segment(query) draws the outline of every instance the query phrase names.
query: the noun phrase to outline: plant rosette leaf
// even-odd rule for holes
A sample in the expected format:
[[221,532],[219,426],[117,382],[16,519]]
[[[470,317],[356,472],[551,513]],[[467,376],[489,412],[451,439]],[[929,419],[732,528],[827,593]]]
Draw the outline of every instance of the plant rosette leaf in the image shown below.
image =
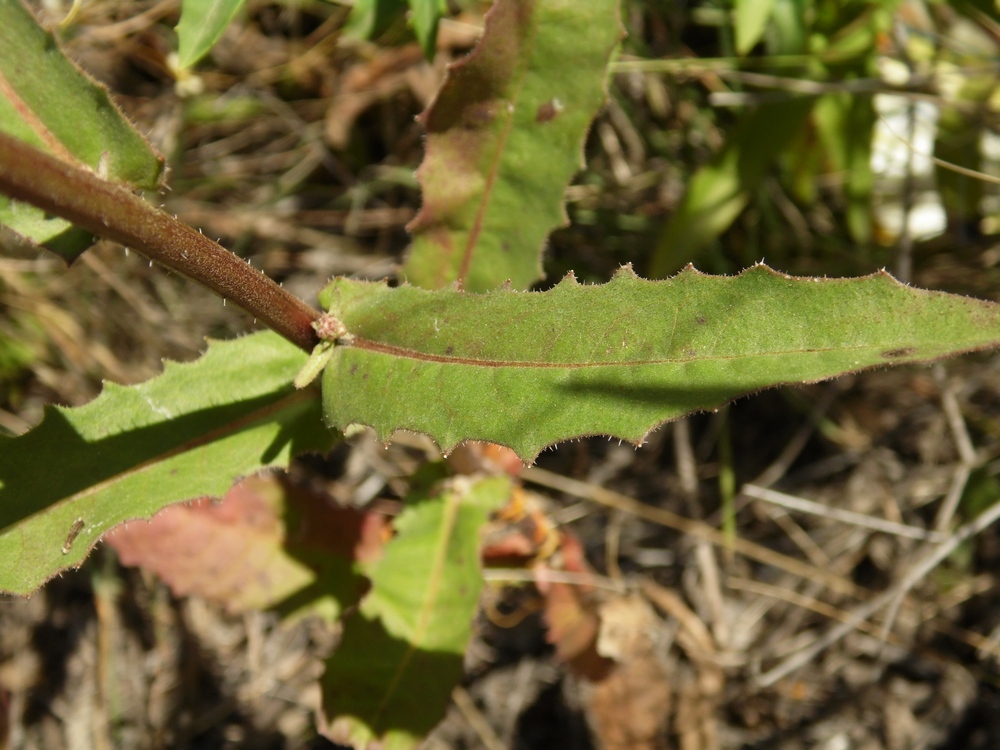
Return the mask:
[[412,284],[435,289],[457,280],[469,291],[485,291],[509,279],[514,287],[525,288],[542,276],[541,252],[548,233],[567,222],[562,197],[571,177],[582,167],[582,146],[591,122],[605,100],[606,64],[622,36],[617,0],[499,0],[487,13],[482,40],[468,57],[452,66],[434,102],[421,117],[427,133],[425,158],[418,171],[423,197],[422,210],[409,226],[414,238],[402,273]]
[[131,388],[108,383],[99,397],[81,408],[49,407],[40,426],[17,438],[0,438],[0,560],[0,591],[27,595],[63,569],[80,565],[99,537],[126,520],[149,517],[169,504],[206,496],[221,497],[236,478],[273,466],[284,466],[295,454],[328,449],[333,435],[323,427],[316,389],[294,390],[291,380],[305,362],[306,354],[274,333],[262,332],[229,342],[211,342],[207,353],[192,364],[167,363],[161,376]]
[[482,585],[479,561],[480,532],[491,512],[501,508],[512,492],[509,478],[494,477],[473,481],[460,476],[433,493],[413,492],[395,523],[396,537],[386,544],[381,559],[366,567],[372,586],[356,614],[345,621],[343,637],[322,678],[323,706],[328,725],[324,733],[336,742],[381,750],[407,750],[417,744],[442,718],[452,692],[463,672],[463,662]]
[[[106,179],[142,189],[156,189],[163,174],[164,161],[123,115],[111,100],[106,89],[84,73],[62,52],[53,36],[40,27],[30,12],[17,0],[0,0],[0,132],[5,132],[76,166],[84,165]],[[70,262],[92,242],[92,235],[74,229],[64,220],[47,216],[39,209],[0,196],[0,222],[30,241],[45,245]]]
[[249,478],[236,484],[219,503],[208,498],[164,508],[149,521],[134,521],[118,526],[103,538],[118,554],[122,564],[140,566],[159,575],[177,596],[194,595],[222,603],[233,613],[273,608],[292,618],[314,613],[333,623],[345,607],[355,604],[368,583],[356,567],[379,556],[387,526],[385,518],[379,514],[333,505],[326,498],[294,485],[282,473]]
[[[705,275],[690,267],[667,281],[646,281],[624,267],[607,285],[581,285],[570,275],[549,291],[524,293],[503,289],[477,294],[337,279],[322,292],[321,303],[347,328],[350,344],[337,346],[323,374],[324,413],[331,426],[370,425],[384,441],[398,428],[428,434],[447,452],[464,440],[488,441],[511,447],[523,460],[532,460],[545,446],[585,435],[608,435],[639,444],[657,425],[695,411],[717,408],[742,395],[780,384],[813,382],[872,367],[925,361],[1000,345],[1000,304],[906,287],[884,272],[858,279],[825,279],[788,277],[761,265],[733,277]],[[503,321],[487,332],[482,321]]]

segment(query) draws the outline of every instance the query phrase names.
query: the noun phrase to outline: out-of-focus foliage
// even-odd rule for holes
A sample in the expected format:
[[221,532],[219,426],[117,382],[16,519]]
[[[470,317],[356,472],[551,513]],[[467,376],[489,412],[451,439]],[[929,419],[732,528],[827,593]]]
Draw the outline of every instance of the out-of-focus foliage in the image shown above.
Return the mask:
[[234,17],[245,4],[245,0],[184,0],[180,19],[177,26],[178,44],[178,67],[182,69],[191,67],[207,54],[220,38]]
[[361,39],[377,39],[391,28],[405,19],[423,50],[425,57],[429,60],[434,59],[439,22],[448,9],[445,0],[359,0],[354,3],[348,25],[348,29],[351,34]]
[[[825,247],[837,253],[815,263],[824,271],[857,272],[882,266],[891,256],[879,248],[928,239],[959,223],[973,234],[997,232],[998,191],[973,174],[956,172],[940,161],[971,171],[996,172],[999,46],[994,8],[978,4],[937,4],[917,1],[863,2],[778,0],[758,3],[737,1],[730,5],[705,3],[667,17],[676,24],[667,40],[648,45],[632,37],[625,49],[646,59],[625,59],[618,68],[632,80],[617,78],[626,107],[641,73],[647,92],[668,97],[660,107],[675,129],[660,135],[636,123],[647,143],[667,160],[664,183],[673,194],[650,266],[651,276],[667,276],[693,260],[703,269],[729,271],[762,258],[789,268]],[[646,3],[633,3],[649,13],[651,27],[656,14]]]

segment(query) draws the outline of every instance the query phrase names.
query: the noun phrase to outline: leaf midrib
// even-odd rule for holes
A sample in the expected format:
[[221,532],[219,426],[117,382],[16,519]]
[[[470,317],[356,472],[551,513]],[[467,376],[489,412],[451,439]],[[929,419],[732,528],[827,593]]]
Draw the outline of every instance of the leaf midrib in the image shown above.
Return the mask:
[[97,494],[118,483],[141,473],[179,455],[240,431],[257,423],[262,422],[274,413],[294,406],[308,397],[316,397],[315,389],[306,389],[294,391],[278,401],[261,408],[189,440],[118,473],[89,486],[85,489],[51,503],[44,508],[0,530],[0,534],[7,529],[22,525],[37,517],[51,514],[55,508],[69,505]]
[[494,194],[501,165],[509,137],[512,131],[517,110],[531,65],[538,29],[537,13],[532,12],[531,33],[523,42],[527,54],[521,57],[526,63],[519,69],[516,83],[508,90],[514,93],[508,98],[512,106],[497,144],[483,192],[474,220],[468,234],[462,258],[456,278],[459,289],[463,288],[471,269],[473,259],[483,227],[486,215]]
[[411,636],[407,638],[408,648],[398,665],[385,691],[382,699],[375,713],[374,725],[379,725],[389,703],[395,694],[416,651],[424,642],[429,626],[430,618],[438,598],[447,559],[447,554],[452,538],[462,500],[459,492],[450,492],[445,495],[445,504],[438,545],[434,551],[434,557],[427,583],[426,594]]
[[[631,360],[579,362],[555,362],[483,359],[435,354],[356,337],[351,342],[342,346],[348,349],[358,349],[400,358],[440,364],[450,364],[484,368],[539,369],[576,369],[610,367],[631,367],[745,360],[807,354],[822,354],[836,352],[867,352],[883,349],[888,352],[905,346],[870,345],[761,351],[729,355],[712,355],[708,354],[682,358],[663,358],[643,360]],[[996,344],[985,342],[962,351],[974,351],[981,348],[988,348]],[[910,362],[908,357],[895,360]],[[890,355],[886,355],[887,360],[893,360]]]

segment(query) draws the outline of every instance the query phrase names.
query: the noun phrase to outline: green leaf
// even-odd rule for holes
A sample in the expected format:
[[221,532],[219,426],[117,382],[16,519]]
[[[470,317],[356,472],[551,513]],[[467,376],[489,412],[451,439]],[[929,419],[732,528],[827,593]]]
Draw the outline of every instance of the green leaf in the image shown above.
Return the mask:
[[68,221],[50,215],[41,209],[26,203],[11,200],[6,196],[0,194],[0,225],[4,225],[29,242],[46,248],[69,262],[76,258],[92,245],[95,240],[94,236],[90,233],[75,227]]
[[182,69],[191,67],[207,54],[218,41],[234,17],[245,4],[245,0],[183,0],[181,15],[176,28],[179,43],[178,54],[178,67]]
[[348,329],[354,343],[338,347],[323,376],[324,413],[330,424],[341,429],[355,422],[372,426],[383,440],[398,428],[430,434],[446,451],[467,439],[505,444],[527,460],[552,443],[584,435],[608,435],[639,444],[652,427],[694,411],[716,408],[741,395],[779,384],[812,382],[873,366],[925,361],[1000,344],[1000,304],[905,287],[884,272],[859,279],[792,278],[758,265],[735,277],[707,276],[689,267],[672,279],[658,282],[640,280],[626,267],[605,285],[584,286],[570,276],[546,293],[521,293],[502,289],[479,295],[452,290],[433,291],[339,279],[324,290],[320,300]]
[[848,94],[828,94],[818,98],[814,111],[814,120],[832,170],[843,175],[844,193],[847,206],[847,224],[852,238],[861,245],[870,242],[872,229],[871,206],[873,179],[871,167],[872,130],[876,117],[871,97],[852,96]]
[[[87,76],[63,54],[53,36],[42,29],[19,0],[0,0],[0,130],[35,145],[70,163],[85,165],[108,179],[142,189],[156,189],[162,174],[163,160],[131,125],[110,99],[106,90]],[[0,201],[0,222],[32,242],[45,245],[68,260],[74,259],[94,240],[90,234],[74,229],[65,220],[48,217],[40,210],[2,197]]]
[[808,41],[807,19],[814,4],[809,0],[770,0],[772,6],[769,16],[770,24],[767,28],[767,51],[769,55],[792,55],[806,53]]
[[739,55],[746,55],[760,41],[775,5],[775,0],[735,0],[734,7],[734,25],[736,50]]
[[389,750],[404,750],[414,746],[444,715],[451,693],[463,673],[463,657],[469,640],[482,582],[479,560],[479,532],[491,512],[501,507],[511,492],[508,478],[494,477],[473,482],[458,477],[436,493],[412,495],[395,523],[397,534],[386,546],[383,557],[368,569],[372,585],[357,614],[347,620],[339,647],[329,660],[322,682],[324,710],[331,726],[327,733],[332,740],[362,748],[375,746]]
[[407,5],[406,0],[356,0],[352,8],[343,32],[349,36],[362,39],[373,39],[379,37],[404,15]]
[[203,496],[222,496],[236,478],[270,466],[285,465],[294,454],[327,448],[332,435],[322,427],[318,397],[313,389],[295,391],[291,381],[306,359],[306,354],[274,333],[263,332],[229,342],[213,342],[204,357],[190,364],[167,363],[163,375],[131,388],[108,383],[100,396],[88,405],[74,409],[48,408],[40,426],[16,439],[0,438],[0,561],[0,591],[28,594],[63,569],[79,565],[102,534],[125,520],[148,517],[169,504]]
[[434,289],[458,279],[468,291],[484,291],[509,279],[515,287],[525,288],[542,276],[540,257],[545,239],[552,230],[567,223],[562,197],[569,181],[581,166],[583,142],[592,119],[605,100],[605,71],[610,56],[622,36],[617,0],[499,0],[487,14],[484,34],[477,48],[466,58],[449,69],[448,77],[433,104],[421,117],[427,131],[426,157],[417,173],[423,190],[423,207],[409,227],[415,237],[402,272],[411,283]]
[[652,262],[651,275],[660,278],[675,272],[686,264],[695,260],[703,249],[725,231],[742,211],[779,153],[791,142],[808,117],[813,100],[801,98],[784,102],[762,105],[745,115],[722,149],[710,162],[695,173],[680,204],[664,227]]
[[445,0],[408,0],[411,11],[411,24],[426,58],[432,61],[436,50],[437,31],[440,19],[446,10]]

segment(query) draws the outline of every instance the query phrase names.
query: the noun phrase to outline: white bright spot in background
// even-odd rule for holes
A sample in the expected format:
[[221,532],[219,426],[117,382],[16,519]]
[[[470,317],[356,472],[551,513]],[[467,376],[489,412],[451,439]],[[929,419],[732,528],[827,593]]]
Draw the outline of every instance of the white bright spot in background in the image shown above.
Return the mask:
[[[947,217],[936,187],[933,156],[939,112],[933,103],[895,95],[881,94],[875,97],[874,104],[878,116],[873,133],[871,163],[874,179],[873,195],[875,216],[879,229],[877,236],[887,244],[893,244],[903,231],[905,217],[908,234],[916,241],[925,240],[942,234],[947,227]],[[906,211],[907,190],[911,204]]]

